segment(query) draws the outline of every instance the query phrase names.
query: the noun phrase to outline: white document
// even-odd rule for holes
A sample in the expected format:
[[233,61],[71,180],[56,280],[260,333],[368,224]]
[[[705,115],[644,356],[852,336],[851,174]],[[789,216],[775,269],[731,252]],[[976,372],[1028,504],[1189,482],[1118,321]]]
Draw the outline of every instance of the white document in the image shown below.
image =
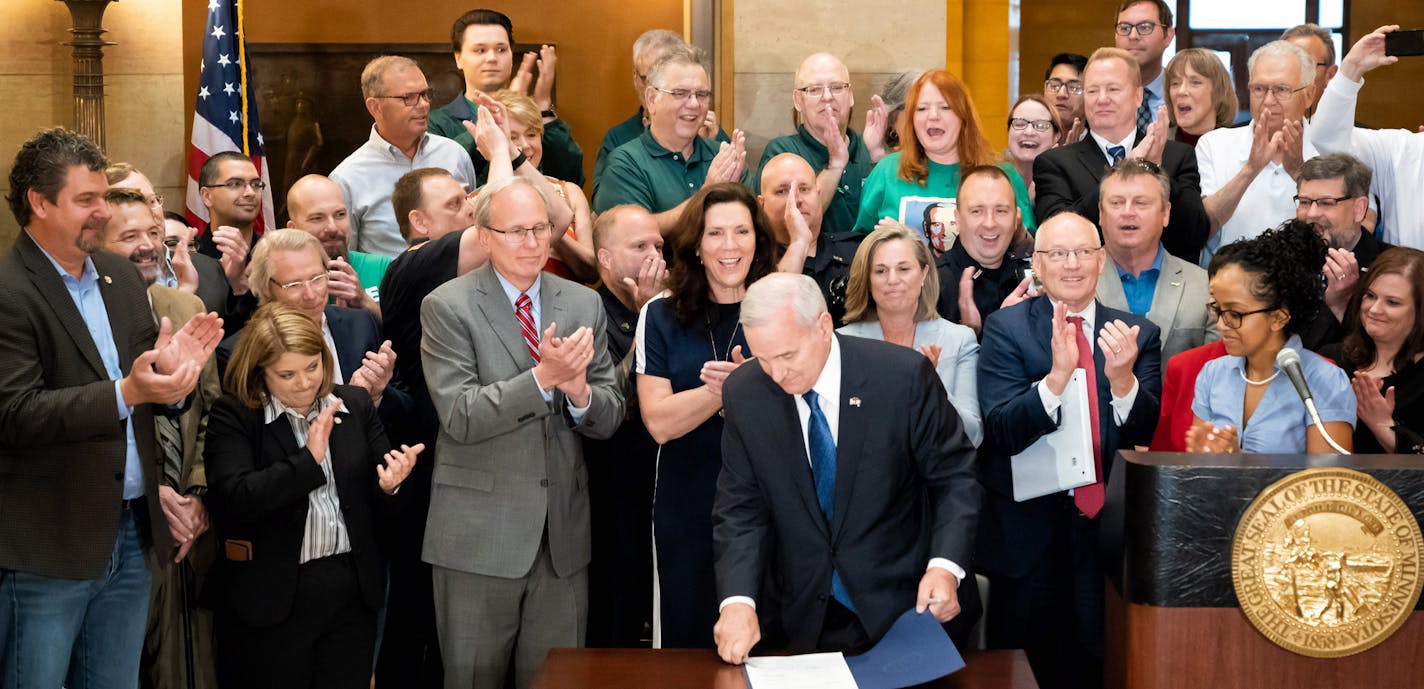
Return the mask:
[[1015,501],[1022,501],[1094,483],[1096,475],[1086,371],[1080,367],[1074,371],[1064,391],[1059,412],[1061,421],[1058,429],[1041,437],[1022,452],[1011,457],[1011,473]]
[[766,656],[747,659],[744,666],[750,689],[857,689],[857,684],[841,652],[781,656]]

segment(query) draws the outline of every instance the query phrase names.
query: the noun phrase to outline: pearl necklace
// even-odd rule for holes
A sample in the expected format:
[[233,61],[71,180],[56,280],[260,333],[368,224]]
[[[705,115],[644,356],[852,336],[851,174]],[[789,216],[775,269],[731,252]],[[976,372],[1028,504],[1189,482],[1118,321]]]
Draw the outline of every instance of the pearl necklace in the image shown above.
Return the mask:
[[1237,369],[1243,381],[1249,385],[1253,385],[1257,386],[1269,384],[1271,382],[1282,372],[1278,369],[1268,378],[1259,381],[1248,378],[1243,367],[1242,369]]

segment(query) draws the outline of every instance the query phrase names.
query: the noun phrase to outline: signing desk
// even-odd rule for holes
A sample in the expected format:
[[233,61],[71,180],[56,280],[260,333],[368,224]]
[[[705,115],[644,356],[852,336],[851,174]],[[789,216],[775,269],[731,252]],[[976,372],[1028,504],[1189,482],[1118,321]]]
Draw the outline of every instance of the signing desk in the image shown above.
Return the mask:
[[[724,664],[712,650],[694,649],[553,649],[546,658],[532,689],[746,689],[745,676],[741,668]],[[940,680],[921,686],[925,689],[1038,689],[1023,651],[982,651],[966,655],[966,668]]]

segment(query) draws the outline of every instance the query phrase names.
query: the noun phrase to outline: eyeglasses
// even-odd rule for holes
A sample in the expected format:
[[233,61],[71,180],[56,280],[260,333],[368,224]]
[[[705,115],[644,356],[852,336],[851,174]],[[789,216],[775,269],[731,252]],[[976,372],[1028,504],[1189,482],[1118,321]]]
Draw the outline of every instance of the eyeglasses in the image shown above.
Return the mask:
[[693,90],[680,88],[670,90],[655,86],[653,88],[656,90],[669,95],[676,101],[683,101],[694,97],[698,102],[709,103],[712,96],[712,92],[708,90]]
[[[164,239],[163,243],[170,255],[174,254],[182,242],[181,238],[175,237]],[[186,253],[193,254],[197,253],[197,247],[194,243],[188,242],[186,249]]]
[[375,97],[386,99],[398,99],[402,101],[402,104],[408,107],[415,107],[423,100],[431,103],[433,95],[433,89],[426,89],[426,90],[409,93],[401,95],[381,95]]
[[1323,210],[1330,210],[1334,208],[1341,202],[1355,198],[1350,196],[1315,198],[1304,197],[1297,195],[1292,198],[1298,208],[1308,208],[1313,205],[1318,207]]
[[1296,93],[1309,87],[1309,84],[1295,88],[1283,85],[1248,84],[1248,90],[1252,98],[1263,99],[1268,95],[1272,96],[1278,102],[1282,103],[1291,97]]
[[1045,90],[1056,94],[1066,88],[1068,93],[1072,95],[1081,95],[1083,92],[1083,85],[1081,81],[1064,81],[1055,78],[1044,81],[1044,86]]
[[249,187],[256,192],[260,192],[268,186],[263,180],[259,179],[244,180],[240,179],[232,179],[216,184],[200,185],[205,188],[224,188],[231,192],[240,193],[244,188]]
[[1246,316],[1273,311],[1279,308],[1274,306],[1246,312],[1221,309],[1217,302],[1209,302],[1205,305],[1209,313],[1225,327],[1233,330],[1241,327],[1243,320]]
[[549,239],[552,233],[553,227],[550,223],[543,223],[525,228],[511,228],[503,230],[491,227],[483,228],[500,234],[509,245],[519,245],[524,243],[528,237],[532,237],[537,241],[545,241]]
[[1128,36],[1135,30],[1139,36],[1144,37],[1152,35],[1160,25],[1163,29],[1169,28],[1168,26],[1157,22],[1147,21],[1137,23],[1121,22],[1116,24],[1115,28],[1118,35],[1123,36]]
[[846,92],[850,85],[849,83],[841,82],[836,82],[822,85],[823,84],[812,85],[796,88],[795,90],[810,98],[819,98],[828,91],[833,96],[839,96]]
[[300,291],[305,287],[309,287],[313,289],[319,289],[325,284],[328,279],[328,273],[321,273],[304,280],[297,280],[286,283],[278,283],[272,279],[273,284],[280,290],[285,293],[295,293]]
[[1010,128],[1015,131],[1023,131],[1031,126],[1035,130],[1041,132],[1046,132],[1053,128],[1053,124],[1051,120],[1043,119],[1035,120],[1031,120],[1023,118],[1011,117],[1008,122]]
[[1066,262],[1071,255],[1081,262],[1085,262],[1098,251],[1102,247],[1089,247],[1091,248],[1038,250],[1033,253],[1044,255],[1050,263],[1059,264]]
[[145,203],[152,207],[160,207],[163,205],[165,198],[162,194],[155,194],[145,198]]

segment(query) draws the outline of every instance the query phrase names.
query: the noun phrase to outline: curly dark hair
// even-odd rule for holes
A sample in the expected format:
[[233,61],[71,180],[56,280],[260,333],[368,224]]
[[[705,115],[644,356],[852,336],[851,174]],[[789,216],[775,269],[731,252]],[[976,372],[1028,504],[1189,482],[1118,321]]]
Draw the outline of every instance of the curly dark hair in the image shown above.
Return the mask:
[[18,225],[23,228],[31,224],[32,212],[27,195],[32,189],[52,203],[57,203],[59,193],[65,186],[69,167],[82,166],[93,172],[104,173],[109,164],[103,152],[93,141],[81,134],[67,129],[57,127],[41,131],[21,145],[13,163],[9,178],[9,191],[7,201]]
[[1356,285],[1347,309],[1345,321],[1347,333],[1342,343],[1341,362],[1346,371],[1353,371],[1372,366],[1377,355],[1376,343],[1365,331],[1359,319],[1363,296],[1377,279],[1385,275],[1399,275],[1410,284],[1412,294],[1410,299],[1415,309],[1415,323],[1391,363],[1397,373],[1412,364],[1416,355],[1424,350],[1424,321],[1419,316],[1424,313],[1424,252],[1408,247],[1395,247],[1382,252],[1369,266],[1369,270]]
[[756,245],[744,285],[748,286],[774,271],[778,248],[770,232],[768,220],[752,193],[739,183],[727,182],[705,186],[690,198],[676,225],[667,238],[667,249],[671,257],[668,284],[676,318],[684,327],[705,323],[716,325],[717,310],[712,300],[706,271],[697,253],[704,233],[706,212],[712,206],[723,203],[740,203],[751,212]]
[[1324,305],[1324,284],[1320,276],[1327,254],[1327,246],[1310,223],[1292,219],[1253,238],[1239,240],[1219,248],[1208,266],[1209,279],[1227,265],[1236,265],[1251,276],[1251,292],[1254,297],[1276,308],[1284,309],[1290,317],[1283,330],[1286,337],[1300,332]]

